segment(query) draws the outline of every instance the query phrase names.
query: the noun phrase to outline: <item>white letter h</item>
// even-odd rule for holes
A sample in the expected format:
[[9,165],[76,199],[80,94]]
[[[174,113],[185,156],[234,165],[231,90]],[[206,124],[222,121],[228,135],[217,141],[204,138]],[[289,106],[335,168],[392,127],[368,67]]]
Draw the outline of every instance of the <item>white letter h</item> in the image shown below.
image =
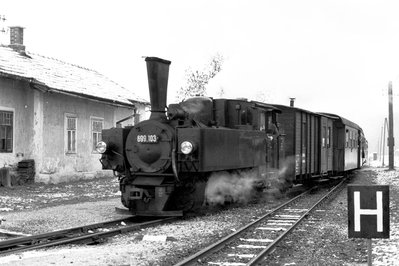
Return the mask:
[[377,209],[360,209],[360,192],[358,191],[354,191],[354,222],[355,224],[354,231],[360,232],[360,215],[377,215],[377,232],[383,232],[383,210],[382,195],[383,197],[382,191],[377,191],[376,193]]

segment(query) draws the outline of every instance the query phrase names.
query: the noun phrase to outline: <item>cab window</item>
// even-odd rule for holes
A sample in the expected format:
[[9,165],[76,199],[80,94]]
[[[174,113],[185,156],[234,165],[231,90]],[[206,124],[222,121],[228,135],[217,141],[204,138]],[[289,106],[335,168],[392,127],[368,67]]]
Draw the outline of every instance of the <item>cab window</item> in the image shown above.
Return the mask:
[[252,114],[250,110],[248,109],[250,108],[246,108],[246,109],[241,111],[241,117],[240,121],[241,125],[251,125],[252,123]]
[[259,122],[259,130],[264,131],[266,130],[266,116],[264,112],[262,112],[260,113]]

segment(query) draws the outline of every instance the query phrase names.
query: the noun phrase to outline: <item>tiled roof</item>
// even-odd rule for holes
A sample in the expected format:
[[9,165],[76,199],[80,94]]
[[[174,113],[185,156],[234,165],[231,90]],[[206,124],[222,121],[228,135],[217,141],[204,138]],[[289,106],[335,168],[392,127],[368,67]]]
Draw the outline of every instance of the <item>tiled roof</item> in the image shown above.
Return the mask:
[[55,91],[64,92],[77,95],[97,98],[124,104],[132,104],[132,101],[146,103],[149,102],[136,96],[132,91],[125,88],[114,82],[96,71],[68,63],[56,59],[26,52],[27,56],[21,54],[6,46],[0,46],[0,74],[12,76],[17,78],[26,79]]

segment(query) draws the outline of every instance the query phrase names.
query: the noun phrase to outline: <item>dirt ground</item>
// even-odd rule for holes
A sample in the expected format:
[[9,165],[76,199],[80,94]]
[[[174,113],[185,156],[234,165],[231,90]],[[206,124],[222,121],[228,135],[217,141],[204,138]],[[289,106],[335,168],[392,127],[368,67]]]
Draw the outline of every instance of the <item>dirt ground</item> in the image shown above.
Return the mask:
[[119,197],[119,186],[116,178],[97,178],[99,179],[84,180],[55,184],[50,184],[46,185],[42,183],[27,184],[22,186],[15,186],[10,188],[6,187],[0,187],[0,218],[2,212],[18,211],[45,208],[62,204],[71,204],[79,202],[96,201],[98,200]]
[[[278,203],[277,199],[266,203],[237,207],[198,217],[187,218],[175,223],[118,236],[108,240],[102,244],[94,246],[71,245],[25,252],[15,255],[0,257],[0,265],[172,265],[193,253],[237,229]],[[58,229],[98,220],[116,218],[115,207],[121,207],[119,197],[117,179],[98,179],[54,185],[42,185],[36,184],[26,187],[0,188],[1,197],[0,216],[6,220],[0,225],[0,229],[11,229],[27,233]],[[309,217],[309,223],[304,223],[269,256],[265,265],[367,265],[367,245],[365,239],[348,239],[347,208],[347,192],[344,188],[336,197]],[[366,168],[357,172],[352,182],[358,184],[379,184],[390,185],[391,234],[388,240],[373,239],[373,265],[399,265],[399,170],[391,171],[381,168]],[[142,235],[161,236],[168,236],[175,241],[143,241]]]

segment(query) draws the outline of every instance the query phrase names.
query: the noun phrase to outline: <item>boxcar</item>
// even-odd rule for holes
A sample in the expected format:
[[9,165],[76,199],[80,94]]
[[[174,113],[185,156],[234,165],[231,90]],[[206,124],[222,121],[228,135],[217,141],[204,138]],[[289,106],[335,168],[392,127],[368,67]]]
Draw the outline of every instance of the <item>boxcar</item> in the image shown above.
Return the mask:
[[286,175],[294,177],[294,183],[300,183],[309,181],[312,179],[331,174],[333,171],[333,124],[334,118],[326,115],[314,113],[303,109],[289,106],[274,105],[283,112],[279,115],[279,124],[280,130],[284,138],[287,171]]

